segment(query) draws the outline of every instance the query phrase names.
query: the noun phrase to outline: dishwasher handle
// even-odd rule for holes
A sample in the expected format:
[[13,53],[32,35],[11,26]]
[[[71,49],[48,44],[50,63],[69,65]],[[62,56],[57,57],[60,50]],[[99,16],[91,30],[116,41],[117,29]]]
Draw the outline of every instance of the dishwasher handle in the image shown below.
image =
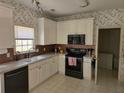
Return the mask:
[[25,71],[14,72],[16,73],[6,75],[6,77],[10,77],[15,76],[24,72],[26,71],[24,70]]
[[18,69],[5,73],[5,77],[10,77],[15,76],[22,73],[26,72],[28,69],[28,67],[23,67]]

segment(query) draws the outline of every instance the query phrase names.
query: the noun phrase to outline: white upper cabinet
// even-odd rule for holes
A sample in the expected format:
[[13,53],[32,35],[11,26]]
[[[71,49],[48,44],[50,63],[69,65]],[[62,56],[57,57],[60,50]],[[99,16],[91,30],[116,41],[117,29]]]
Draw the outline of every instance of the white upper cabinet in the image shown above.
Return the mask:
[[38,44],[43,45],[56,44],[57,40],[57,36],[56,38],[57,34],[57,23],[55,21],[45,18],[39,18],[38,21]]
[[89,18],[85,19],[79,19],[75,20],[63,21],[57,22],[57,44],[67,44],[68,35],[71,34],[85,34],[86,36],[86,45],[93,45],[93,31],[94,19],[92,18]]
[[77,26],[77,30],[76,31],[75,30],[76,34],[86,34],[86,25],[87,19],[77,19],[79,20],[75,20],[77,25],[75,26]]
[[4,5],[0,3],[0,48],[13,48],[14,46],[14,32],[13,17],[13,9]]
[[94,19],[92,18],[87,20],[86,21],[86,45],[93,45],[93,39],[94,25]]
[[58,22],[57,25],[57,44],[67,44],[67,40],[68,28],[68,23],[63,21],[62,22]]

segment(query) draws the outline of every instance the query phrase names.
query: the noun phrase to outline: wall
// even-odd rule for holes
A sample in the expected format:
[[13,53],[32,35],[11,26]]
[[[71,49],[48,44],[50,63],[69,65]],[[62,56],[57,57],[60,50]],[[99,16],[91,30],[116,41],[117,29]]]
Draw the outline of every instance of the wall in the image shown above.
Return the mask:
[[100,29],[99,32],[99,53],[108,53],[113,54],[113,58],[114,56],[113,60],[114,64],[113,65],[113,69],[118,69],[119,64],[118,66],[119,62],[119,56],[120,42],[120,29]]
[[[119,27],[124,26],[124,9],[109,9],[111,10],[107,10],[92,12],[86,13],[82,13],[70,16],[64,17],[60,17],[55,19],[58,21],[68,20],[75,19],[94,17],[95,19],[95,29],[97,28],[96,27],[96,26],[101,27],[106,27],[121,26]],[[120,60],[119,69],[119,79],[124,81],[124,34],[122,34],[122,38],[121,43],[122,43],[121,48],[122,46],[121,52],[122,52]],[[95,30],[94,29],[94,45],[96,42],[96,30]],[[123,32],[124,32],[124,31],[122,28]]]

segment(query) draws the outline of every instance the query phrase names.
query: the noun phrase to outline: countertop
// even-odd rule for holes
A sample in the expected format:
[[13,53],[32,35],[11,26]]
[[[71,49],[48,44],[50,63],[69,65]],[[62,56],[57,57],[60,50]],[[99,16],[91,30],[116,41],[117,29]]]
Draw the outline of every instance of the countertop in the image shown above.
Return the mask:
[[0,66],[0,74],[3,74],[10,71],[17,69],[22,67],[27,66],[36,62],[37,62],[48,59],[52,57],[56,56],[59,54],[52,53],[50,54],[45,54],[37,56],[30,58],[24,59],[17,61],[13,61],[8,63],[2,64]]

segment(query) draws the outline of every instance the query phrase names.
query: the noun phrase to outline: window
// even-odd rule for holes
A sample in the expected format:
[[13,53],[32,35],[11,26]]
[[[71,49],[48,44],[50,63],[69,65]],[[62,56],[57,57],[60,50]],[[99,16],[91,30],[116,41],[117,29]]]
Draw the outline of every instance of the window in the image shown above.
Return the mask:
[[16,48],[16,52],[25,52],[30,50],[33,49],[34,45],[34,28],[25,27],[21,26],[15,26],[15,36]]

